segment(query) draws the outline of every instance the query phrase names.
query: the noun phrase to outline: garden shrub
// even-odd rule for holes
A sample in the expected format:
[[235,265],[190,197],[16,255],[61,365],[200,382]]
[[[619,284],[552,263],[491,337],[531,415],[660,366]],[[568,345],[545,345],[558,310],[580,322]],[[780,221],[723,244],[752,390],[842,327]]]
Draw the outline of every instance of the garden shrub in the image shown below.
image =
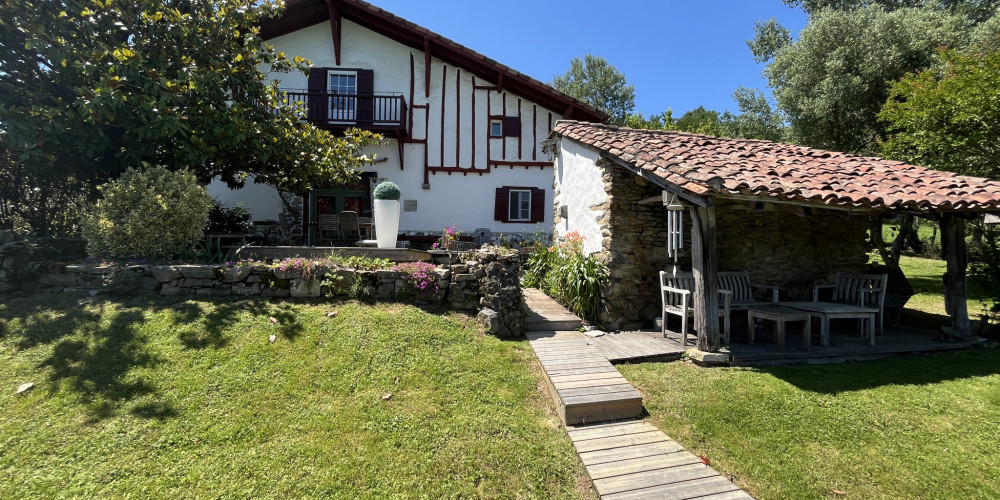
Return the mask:
[[82,234],[88,241],[87,249],[90,255],[112,260],[145,259],[152,261],[168,259],[189,248],[202,238],[206,219],[212,203],[204,188],[198,185],[194,175],[187,172],[175,172],[159,166],[143,170],[129,169],[119,178],[98,187],[103,197],[81,215]]
[[252,226],[250,213],[240,205],[230,207],[215,199],[210,210],[206,223],[205,232],[212,233],[229,233],[246,234],[250,232]]
[[434,264],[426,262],[405,262],[396,265],[392,270],[403,273],[403,280],[410,289],[424,298],[439,292],[440,289],[437,283],[437,276],[434,271],[436,266]]
[[592,323],[597,323],[603,301],[602,287],[607,279],[607,268],[596,256],[583,254],[582,245],[584,238],[575,231],[567,234],[563,242],[548,248],[536,243],[535,251],[530,254],[526,265],[527,269],[522,281],[525,286],[537,286],[549,295],[567,307],[571,312]]

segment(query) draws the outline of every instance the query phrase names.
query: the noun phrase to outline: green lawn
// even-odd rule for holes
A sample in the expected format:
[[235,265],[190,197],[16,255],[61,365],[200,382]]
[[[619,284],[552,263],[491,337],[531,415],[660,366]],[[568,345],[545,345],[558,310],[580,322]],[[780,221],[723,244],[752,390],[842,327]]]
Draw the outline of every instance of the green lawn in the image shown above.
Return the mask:
[[[912,498],[945,499],[1000,499],[1000,350],[990,349],[940,354],[906,356],[883,361],[847,364],[754,369],[740,368],[701,368],[685,363],[647,363],[619,367],[624,376],[642,392],[650,420],[691,451],[707,456],[720,471],[731,476],[751,494],[760,499],[811,498],[887,499]],[[945,322],[941,278],[945,268],[942,261],[904,257],[900,263],[918,294],[910,300],[903,320],[932,329]],[[970,315],[974,316],[982,291],[970,285]]]
[[650,421],[694,453],[708,457],[719,471],[735,477],[738,484],[760,500],[796,498],[905,499],[992,499],[1000,497],[1000,349],[898,358],[879,362],[758,369],[732,368],[701,368],[685,363],[648,363],[619,367],[624,376],[642,392]]
[[[210,301],[154,298],[86,299],[44,295],[0,302],[0,475],[0,498],[55,497],[127,498],[223,498],[510,497],[571,498],[589,495],[586,476],[539,387],[540,377],[526,341],[503,341],[479,334],[468,315],[426,312],[408,305],[325,304],[321,302]],[[15,396],[18,384],[33,381],[35,390]],[[331,319],[324,314],[334,309],[340,314]]]

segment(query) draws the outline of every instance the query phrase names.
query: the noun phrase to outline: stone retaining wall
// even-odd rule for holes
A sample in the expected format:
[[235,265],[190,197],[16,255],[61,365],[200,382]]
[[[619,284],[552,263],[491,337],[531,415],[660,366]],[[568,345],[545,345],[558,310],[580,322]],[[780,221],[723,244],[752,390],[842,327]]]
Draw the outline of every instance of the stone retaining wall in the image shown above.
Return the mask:
[[[0,242],[0,294],[25,293],[133,294],[211,296],[257,296],[271,298],[320,297],[331,293],[349,295],[353,289],[357,295],[377,300],[409,300],[425,304],[435,304],[470,313],[479,310],[477,318],[489,333],[504,337],[522,336],[521,290],[518,281],[521,263],[518,252],[505,253],[494,250],[446,254],[434,257],[437,292],[420,293],[406,277],[405,273],[390,270],[364,271],[342,268],[317,268],[311,271],[274,269],[268,266],[166,265],[132,265],[120,266],[54,263],[34,260],[31,245],[21,241]],[[324,276],[334,277],[324,283]]]

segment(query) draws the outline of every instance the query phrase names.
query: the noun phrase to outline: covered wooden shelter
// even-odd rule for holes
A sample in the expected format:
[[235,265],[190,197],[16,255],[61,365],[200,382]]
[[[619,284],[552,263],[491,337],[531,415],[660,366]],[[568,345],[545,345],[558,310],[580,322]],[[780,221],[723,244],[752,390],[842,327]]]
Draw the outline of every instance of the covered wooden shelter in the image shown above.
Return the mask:
[[606,293],[611,309],[607,320],[623,322],[648,319],[653,310],[653,270],[666,267],[666,211],[663,204],[678,203],[685,208],[689,243],[684,259],[695,275],[695,326],[698,350],[713,352],[720,349],[720,327],[714,316],[705,312],[717,310],[719,265],[746,269],[760,277],[777,276],[798,286],[821,279],[835,271],[857,271],[867,264],[867,233],[870,217],[912,214],[940,223],[943,259],[947,262],[944,299],[954,337],[970,335],[970,323],[966,302],[966,220],[1000,210],[1000,182],[939,171],[882,158],[858,156],[760,140],[734,139],[665,131],[640,130],[573,121],[559,121],[546,144],[555,155],[555,226],[560,235],[575,230],[591,240],[589,250],[605,255],[612,281]]

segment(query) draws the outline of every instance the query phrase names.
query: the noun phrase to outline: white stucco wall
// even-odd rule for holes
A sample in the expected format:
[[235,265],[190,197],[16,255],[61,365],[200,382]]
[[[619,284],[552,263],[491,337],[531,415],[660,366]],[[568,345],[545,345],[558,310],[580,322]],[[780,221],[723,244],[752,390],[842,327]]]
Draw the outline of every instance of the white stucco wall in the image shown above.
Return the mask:
[[278,220],[278,214],[283,210],[283,204],[277,190],[273,187],[263,184],[255,184],[250,177],[244,187],[238,190],[231,190],[222,182],[215,180],[206,187],[208,194],[225,205],[232,207],[240,205],[250,213],[252,220]]
[[[402,169],[396,139],[391,139],[389,146],[376,150],[378,157],[387,159],[366,170],[400,185],[403,200],[417,200],[417,212],[401,212],[400,231],[437,231],[454,223],[462,230],[470,232],[477,228],[488,228],[495,233],[552,231],[552,167],[490,165],[491,162],[546,162],[549,156],[542,152],[540,142],[547,137],[550,125],[562,117],[556,112],[504,91],[477,89],[472,87],[495,85],[432,57],[429,95],[425,97],[423,52],[369,31],[346,19],[342,26],[341,68],[373,69],[375,92],[401,92],[414,115],[410,137],[418,140],[427,139],[426,144],[404,143]],[[504,186],[533,187],[545,189],[545,220],[541,223],[503,223],[494,220],[496,188]],[[336,67],[329,23],[324,22],[268,41],[289,56],[300,56],[310,60],[314,67]],[[255,218],[275,219],[281,208],[277,194],[273,195],[275,202],[255,191],[225,193],[227,202],[242,201]],[[520,150],[517,138],[489,138],[490,115],[502,115],[506,104],[506,116],[521,116]],[[307,77],[300,73],[270,74],[284,89],[303,89],[307,88]],[[460,167],[470,172],[433,172],[428,175],[429,188],[424,189],[425,154],[427,164],[433,167]],[[414,96],[410,96],[410,64],[412,54],[414,67]],[[213,182],[209,193],[221,196],[218,184]],[[413,105],[428,105],[426,110]]]
[[604,217],[606,210],[594,210],[593,207],[603,204],[607,199],[603,177],[603,170],[596,166],[599,156],[597,152],[569,139],[564,138],[559,141],[559,146],[555,169],[555,207],[566,207],[566,217],[555,226],[555,235],[562,236],[575,231],[584,237],[583,245],[584,253],[588,254],[602,251],[602,232],[599,220]]

